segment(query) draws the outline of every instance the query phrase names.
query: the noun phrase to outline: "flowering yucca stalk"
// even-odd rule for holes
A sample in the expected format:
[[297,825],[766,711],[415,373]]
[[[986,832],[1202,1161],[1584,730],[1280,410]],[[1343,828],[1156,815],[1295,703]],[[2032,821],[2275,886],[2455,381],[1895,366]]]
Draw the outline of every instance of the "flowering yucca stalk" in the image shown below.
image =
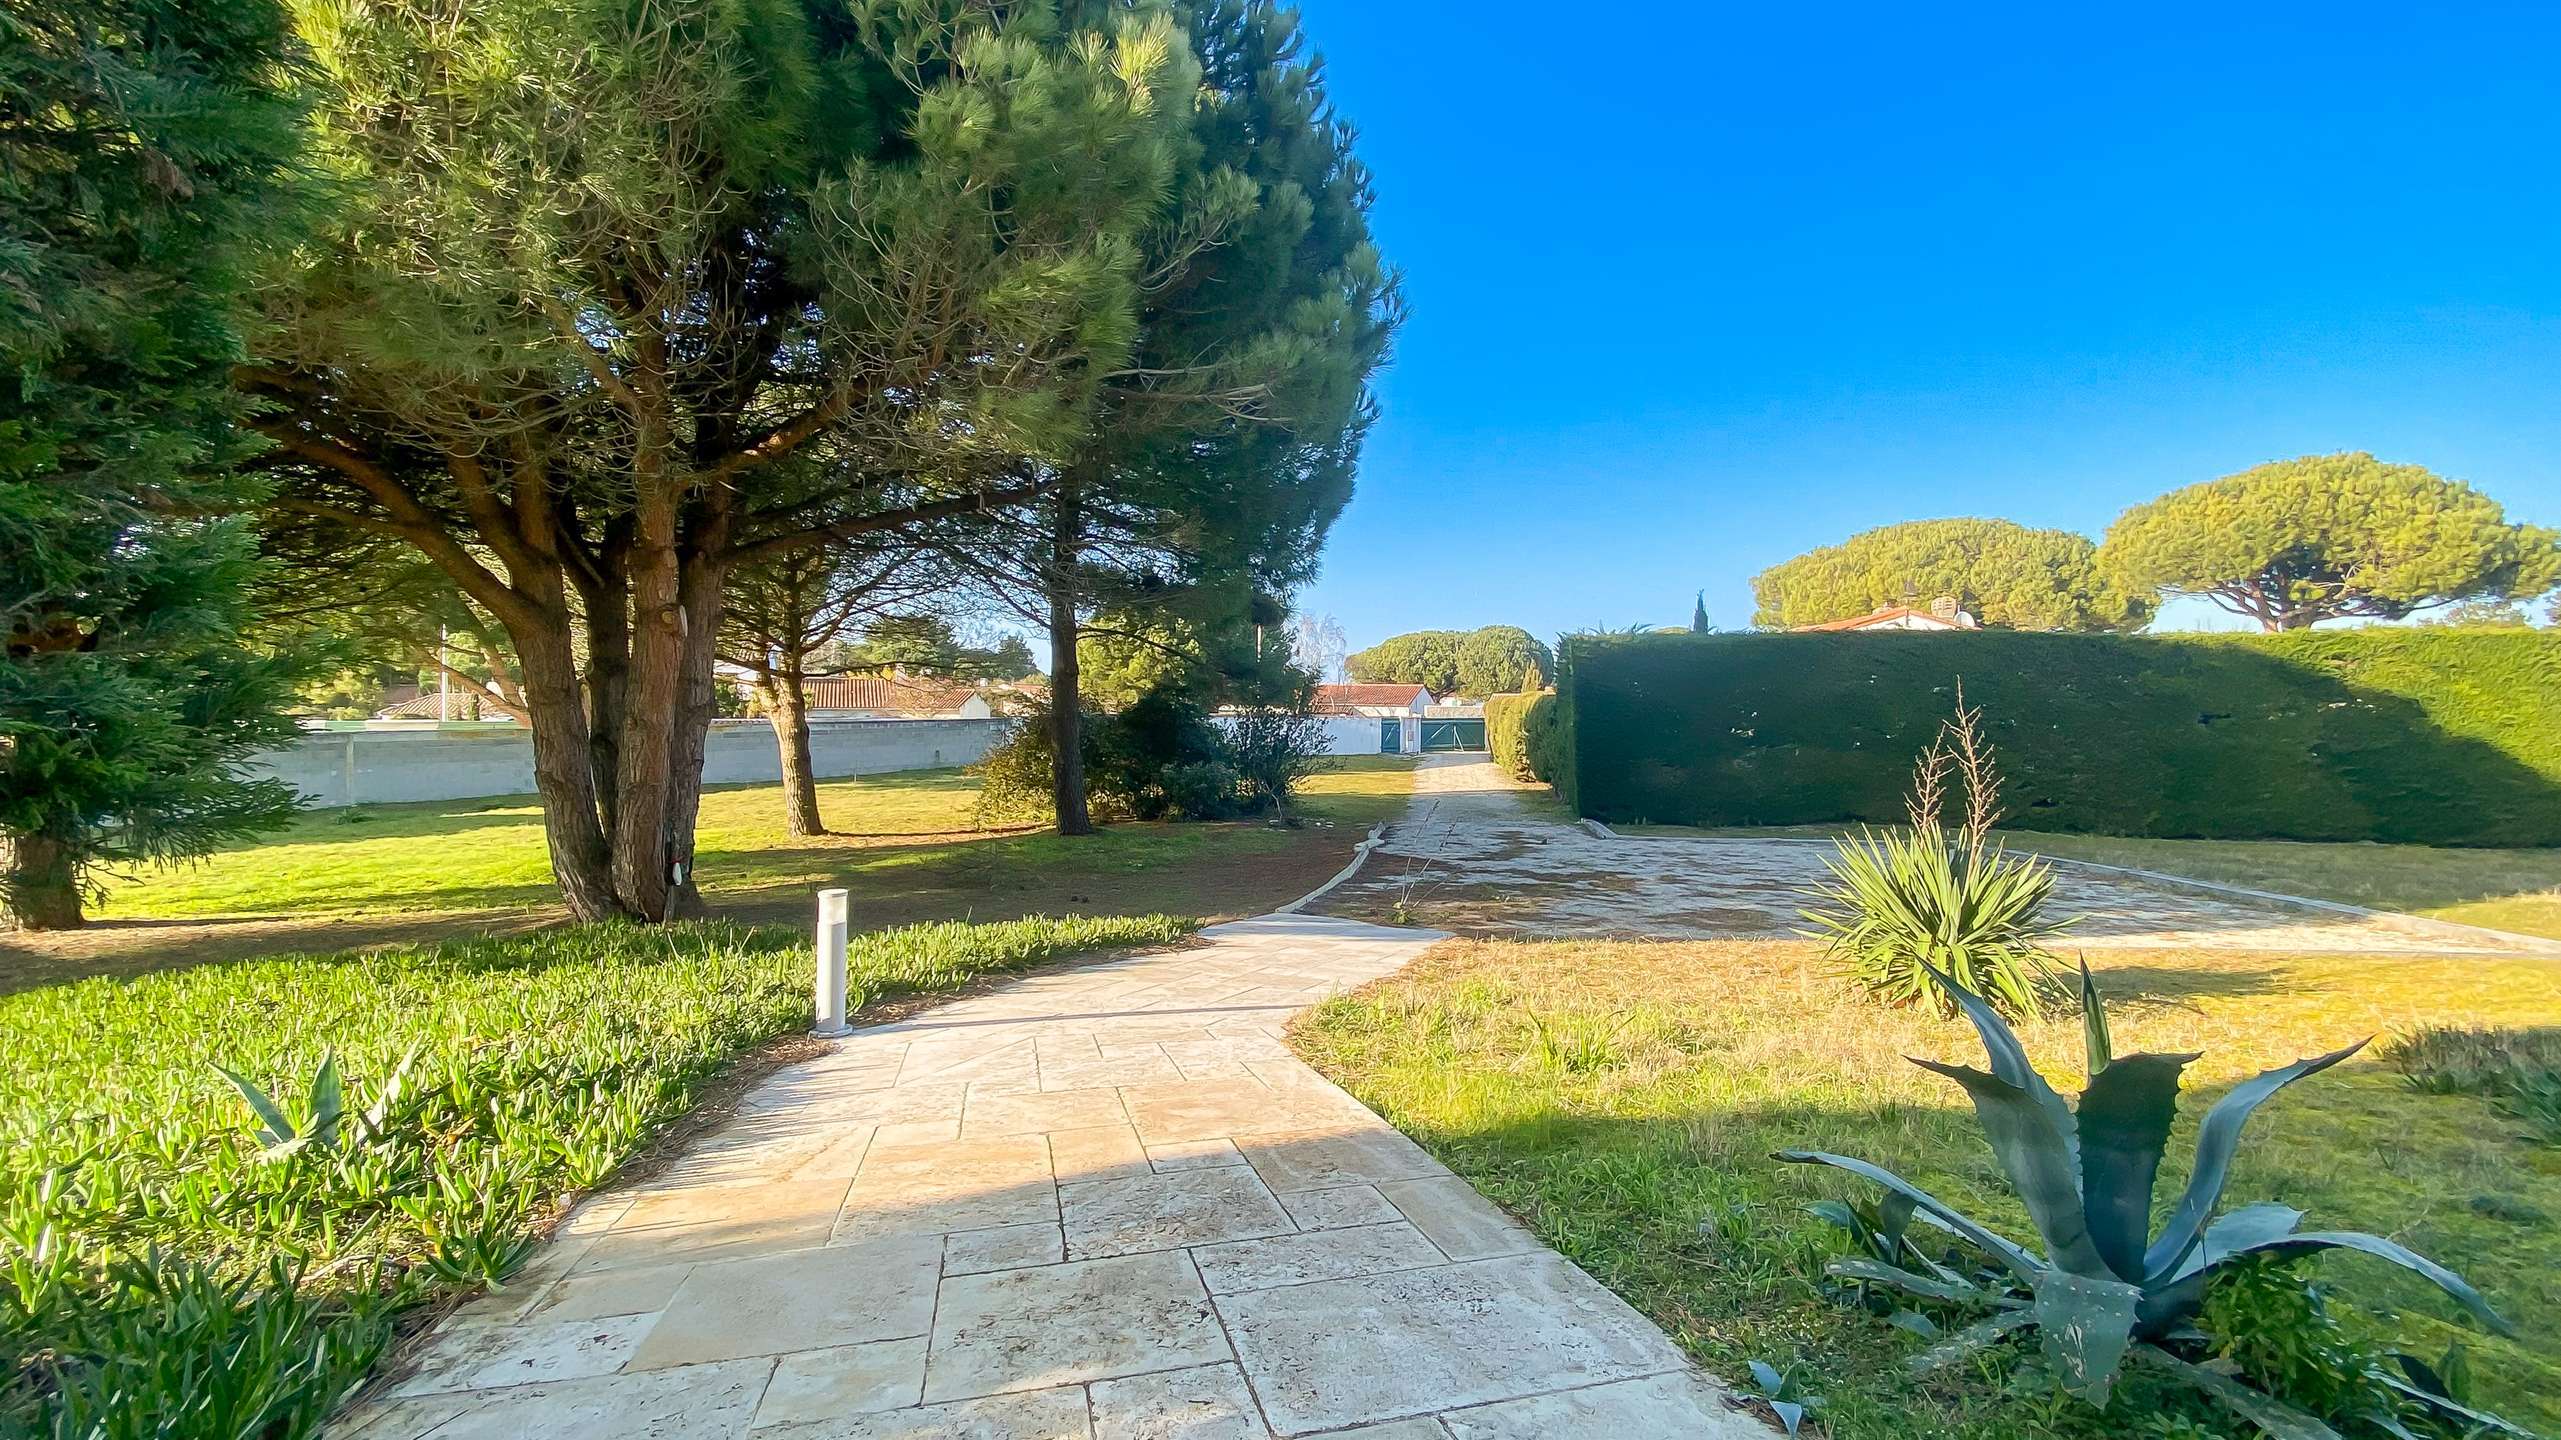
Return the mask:
[[[1954,713],[1919,758],[1907,804],[1911,827],[1900,832],[1863,829],[1858,838],[1840,840],[1826,862],[1833,881],[1807,891],[1814,904],[1802,913],[1845,961],[1848,976],[1894,1005],[1928,1005],[1944,1017],[1957,1014],[1957,1002],[1937,977],[1946,975],[2009,1014],[2026,1014],[2055,989],[2053,958],[2045,944],[2072,921],[2043,917],[2055,883],[2052,867],[2034,855],[2013,855],[1990,837],[2001,813],[1999,776],[1992,746],[1983,738],[1980,708],[1967,706],[1959,682]],[[1952,834],[1941,820],[1952,776],[1964,794],[1965,823]]]

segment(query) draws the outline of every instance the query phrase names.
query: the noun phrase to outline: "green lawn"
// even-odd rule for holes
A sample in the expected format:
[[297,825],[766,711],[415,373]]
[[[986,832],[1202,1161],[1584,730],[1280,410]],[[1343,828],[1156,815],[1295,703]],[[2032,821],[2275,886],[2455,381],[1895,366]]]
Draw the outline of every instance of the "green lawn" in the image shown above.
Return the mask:
[[[1303,1020],[1295,1036],[1309,1059],[1650,1315],[1715,1372],[1739,1378],[1751,1359],[1796,1368],[1806,1390],[1831,1399],[1822,1420],[1837,1440],[2084,1440],[2146,1434],[2128,1399],[2104,1417],[2041,1393],[2004,1398],[1997,1368],[1917,1380],[1900,1363],[1921,1341],[1821,1297],[1816,1286],[1841,1237],[1801,1212],[1813,1198],[1858,1194],[1848,1176],[1769,1161],[1784,1146],[1823,1149],[1875,1160],[2015,1236],[2031,1235],[1955,1086],[1906,1062],[1905,1054],[1983,1063],[1964,1026],[1877,1007],[1849,991],[1810,943],[1460,942]],[[2432,1355],[2460,1336],[2489,1405],[2539,1429],[2561,1426],[2561,1156],[2477,1097],[2420,1094],[2383,1065],[2361,1059],[2290,1089],[2254,1119],[2226,1204],[2278,1197],[2310,1214],[2307,1228],[2361,1228],[2388,1235],[2467,1274],[2522,1330],[2514,1343],[2483,1334],[2387,1267],[2353,1258],[2327,1260],[2321,1273],[2350,1298],[2398,1310],[2388,1327]],[[2420,1022],[2549,1025],[2561,1016],[2561,968],[2548,961],[2109,952],[2092,958],[2113,1001],[2118,1050],[2205,1051],[2190,1088],[2214,1093],[2252,1071]],[[2023,1036],[2059,1086],[2078,1089],[2078,1022],[2023,1025]],[[2181,1180],[2201,1097],[2189,1100],[2165,1190]]]
[[[743,1055],[811,1021],[810,955],[801,933],[717,923],[656,929],[611,924],[365,953],[291,956],[33,989],[0,1000],[0,1265],[0,1435],[302,1437],[372,1363],[400,1311],[489,1282],[515,1264],[567,1194],[598,1185]],[[1179,941],[1190,922],[1156,916],[931,925],[859,937],[848,959],[854,1005],[953,989],[975,978],[1086,952]],[[332,1058],[345,1080],[347,1120],[333,1140],[266,1154],[249,1109],[215,1066],[230,1066],[279,1099],[297,1128],[308,1128],[313,1077]],[[405,1077],[375,1125],[355,1119],[381,1103],[395,1074]]]
[[[2561,849],[2486,849],[2354,843],[2158,839],[2019,831],[2001,832],[2009,845],[2061,858],[2086,860],[2561,939]],[[1710,829],[1627,825],[1623,833],[1758,838],[1823,837],[1841,833],[1838,827],[1810,826]]]
[[[1090,842],[975,829],[971,817],[977,782],[961,771],[916,772],[826,782],[820,786],[822,811],[837,835],[795,839],[782,829],[778,785],[715,789],[704,798],[697,844],[702,883],[715,900],[745,901],[782,891],[796,897],[825,883],[895,892],[1007,870],[1074,871],[1096,878],[1164,871],[1211,854],[1276,855],[1398,814],[1411,787],[1412,762],[1385,757],[1352,757],[1309,782],[1303,811],[1311,827],[1294,833],[1259,825],[1117,825]],[[383,914],[549,905],[554,900],[538,806],[528,797],[310,811],[283,832],[224,850],[196,864],[134,876],[112,886],[102,913],[108,918],[184,919],[245,915]]]

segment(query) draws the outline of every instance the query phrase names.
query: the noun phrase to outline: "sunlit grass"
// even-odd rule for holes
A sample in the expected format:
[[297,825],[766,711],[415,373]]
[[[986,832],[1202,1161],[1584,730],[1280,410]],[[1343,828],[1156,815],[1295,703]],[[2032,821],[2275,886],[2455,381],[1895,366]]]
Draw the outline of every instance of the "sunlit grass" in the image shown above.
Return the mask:
[[[565,1194],[601,1183],[736,1057],[811,1021],[811,953],[795,932],[717,924],[656,929],[607,924],[421,948],[273,959],[50,987],[0,999],[0,1293],[0,1435],[303,1435],[371,1362],[398,1311],[504,1273]],[[1189,922],[1158,916],[925,925],[857,937],[848,961],[853,1005],[939,991],[1075,953],[1176,941]],[[263,1155],[249,1109],[215,1065],[235,1068],[308,1124],[304,1098],[324,1057],[335,1057],[353,1115],[373,1106],[409,1056],[405,1082],[376,1132],[349,1122],[337,1142]]]
[[[1769,1161],[1780,1147],[1822,1148],[1872,1159],[2018,1236],[2031,1234],[1955,1088],[1905,1061],[1908,1054],[1981,1063],[1963,1025],[1872,1005],[1840,981],[1814,945],[1797,943],[1452,943],[1411,971],[1328,1005],[1301,1023],[1296,1037],[1310,1059],[1651,1315],[1712,1368],[1731,1377],[1754,1359],[1801,1366],[1806,1390],[1832,1397],[1824,1419],[1841,1440],[2111,1436],[2137,1433],[2127,1415],[2003,1397],[1988,1373],[1914,1380],[1899,1363],[1919,1341],[1822,1298],[1814,1286],[1839,1237],[1801,1212],[1810,1199],[1854,1193],[1843,1177]],[[2276,1197],[2308,1212],[2313,1227],[2373,1229],[2451,1265],[2481,1286],[2523,1331],[2515,1343],[2482,1334],[2384,1267],[2338,1258],[2322,1268],[2350,1299],[2398,1311],[2383,1324],[2433,1353],[2458,1336],[2471,1347],[2484,1398],[2516,1420],[2547,1428],[2561,1422],[2561,1156],[2477,1097],[2421,1094],[2386,1066],[2361,1060],[2291,1089],[2255,1120],[2230,1192],[2231,1204]],[[2092,957],[2115,1004],[2118,1048],[2205,1052],[2189,1088],[2212,1093],[2259,1069],[2419,1023],[2533,1025],[2561,1017],[2561,968],[2550,961],[2111,952]],[[2049,1019],[2020,1027],[2057,1086],[2078,1090],[2078,1024]],[[2201,1098],[2190,1098],[2174,1154],[2184,1155]]]
[[[276,835],[226,849],[198,863],[133,875],[112,885],[102,913],[110,918],[188,919],[221,916],[361,916],[550,905],[555,901],[539,808],[529,797],[311,811]],[[721,788],[705,794],[697,837],[698,870],[707,892],[728,898],[854,882],[873,874],[911,883],[919,870],[953,865],[957,883],[984,869],[1076,867],[1099,878],[1169,867],[1210,851],[1278,852],[1307,835],[1258,825],[1113,825],[1102,836],[1067,843],[1041,833],[986,831],[973,826],[976,780],[964,772],[936,770],[822,782],[819,804],[834,835],[792,838],[783,828],[778,785]],[[1364,827],[1399,813],[1411,788],[1411,761],[1354,756],[1308,782],[1300,811],[1315,827]]]

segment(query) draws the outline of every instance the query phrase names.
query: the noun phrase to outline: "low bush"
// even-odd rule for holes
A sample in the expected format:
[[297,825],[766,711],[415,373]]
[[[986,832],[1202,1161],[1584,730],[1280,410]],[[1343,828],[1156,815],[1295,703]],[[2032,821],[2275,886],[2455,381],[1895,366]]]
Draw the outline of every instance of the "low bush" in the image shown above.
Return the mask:
[[[519,1261],[567,1195],[600,1183],[735,1057],[811,1019],[807,942],[791,931],[711,925],[658,929],[605,925],[378,953],[285,957],[23,992],[0,1002],[0,1431],[0,1435],[296,1437],[309,1434],[378,1356],[398,1312],[448,1290],[484,1286]],[[851,1002],[933,990],[1082,950],[1168,942],[1188,927],[1166,916],[925,925],[858,938],[850,958]]]
[[[1322,723],[1307,714],[1268,709],[1218,716],[1181,687],[1151,691],[1115,714],[1086,713],[1081,733],[1088,806],[1097,816],[1155,820],[1221,820],[1266,813],[1286,822],[1300,782],[1323,767],[1326,741]],[[973,769],[982,784],[976,812],[982,824],[1042,819],[1052,813],[1053,739],[1045,710],[1032,715]]]
[[2486,1029],[2432,1026],[2390,1040],[2381,1053],[2417,1088],[2428,1093],[2473,1095],[2490,1099],[2501,1112],[2526,1123],[2544,1143],[2561,1147],[2561,1027]]
[[1902,761],[1934,731],[1957,681],[1992,713],[2011,782],[2015,823],[2033,830],[2172,837],[2356,840],[2478,846],[2561,845],[2561,632],[2378,628],[2255,636],[2110,636],[2019,633],[1578,636],[1563,660],[1576,740],[1574,785],[1581,812],[1603,819],[1721,826],[1892,821],[1901,809]]

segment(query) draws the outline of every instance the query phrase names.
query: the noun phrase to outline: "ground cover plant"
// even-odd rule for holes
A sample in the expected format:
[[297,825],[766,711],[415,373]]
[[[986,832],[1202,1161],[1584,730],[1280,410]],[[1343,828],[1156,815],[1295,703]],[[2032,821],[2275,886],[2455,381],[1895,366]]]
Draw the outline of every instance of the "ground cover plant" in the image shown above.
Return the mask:
[[2393,1038],[2382,1053],[2417,1088],[2428,1093],[2473,1095],[2488,1098],[2502,1113],[2531,1127],[2547,1145],[2561,1146],[2561,1027],[2491,1028],[2433,1025]]
[[[504,1276],[568,1194],[602,1183],[734,1058],[810,1021],[810,952],[797,932],[714,923],[653,930],[618,923],[375,953],[295,956],[31,990],[0,1001],[0,1329],[0,1435],[289,1437],[307,1434],[378,1355],[400,1310]],[[849,961],[852,1004],[932,991],[1079,952],[1174,941],[1188,922],[1159,916],[929,925],[859,937]]]
[[[1837,1440],[2084,1440],[2249,1435],[2211,1403],[2151,1372],[2129,1370],[2105,1412],[2068,1397],[2022,1363],[2034,1345],[2003,1347],[1926,1376],[1907,1361],[1932,1342],[1840,1300],[1825,1267],[1854,1248],[1810,1203],[1873,1201],[1865,1182],[1768,1159],[1783,1148],[1869,1157],[2012,1239],[2036,1234],[1958,1091],[1906,1060],[1979,1061],[1973,1032],[1917,1009],[1881,1009],[1845,986],[1814,942],[1465,942],[1448,944],[1412,969],[1318,1009],[1294,1033],[1308,1058],[1651,1317],[1713,1371],[1736,1382],[1759,1360],[1827,1401],[1819,1422]],[[2310,1261],[2343,1344],[2441,1358],[2459,1342],[2477,1405],[2541,1433],[2561,1427],[2561,1155],[2474,1096],[2423,1093],[2382,1061],[2359,1056],[2290,1091],[2255,1117],[2229,1177],[2235,1198],[2276,1197],[2329,1229],[2378,1232],[2464,1275],[2518,1328],[2515,1339],[2489,1333],[2423,1281],[2358,1255]],[[2432,1019],[2457,1026],[2537,1026],[2561,1011],[2561,974],[2548,960],[2113,951],[2091,957],[2119,1034],[2158,1051],[2199,1052],[2160,1182],[2167,1193],[2184,1185],[2201,1114],[2248,1075]],[[2014,1027],[2033,1056],[2069,1059],[2080,1047],[2081,1018],[2069,1013],[2025,1017]],[[2206,1325],[2249,1328],[2209,1303]]]

